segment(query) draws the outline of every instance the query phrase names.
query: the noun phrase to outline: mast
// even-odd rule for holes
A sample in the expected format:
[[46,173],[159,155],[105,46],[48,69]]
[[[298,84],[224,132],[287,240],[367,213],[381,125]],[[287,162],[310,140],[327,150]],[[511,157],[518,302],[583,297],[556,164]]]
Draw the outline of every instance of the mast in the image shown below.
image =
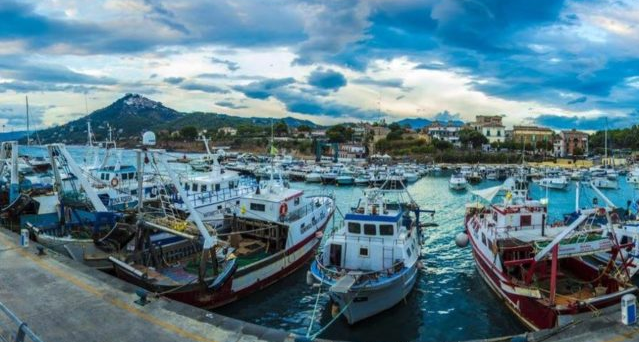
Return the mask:
[[606,116],[605,138],[605,162],[607,165],[608,152],[607,154],[608,142],[608,121]]
[[29,111],[28,96],[25,96],[26,106],[26,117],[27,135],[27,146],[31,145],[30,144],[30,122]]

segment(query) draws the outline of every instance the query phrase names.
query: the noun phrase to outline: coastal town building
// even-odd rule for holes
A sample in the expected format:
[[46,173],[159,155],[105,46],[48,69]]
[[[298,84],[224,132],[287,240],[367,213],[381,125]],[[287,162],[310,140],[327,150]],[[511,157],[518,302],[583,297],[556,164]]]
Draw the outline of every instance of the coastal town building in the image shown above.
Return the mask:
[[500,143],[506,140],[505,128],[502,123],[502,116],[496,115],[490,116],[482,115],[478,115],[475,122],[468,124],[471,128],[475,130],[480,132],[488,139],[489,143],[499,142]]
[[311,133],[311,138],[322,139],[326,138],[326,130],[322,130],[324,129],[320,130],[313,130]]
[[536,126],[525,126],[521,125],[519,126],[514,126],[512,136],[513,141],[517,143],[523,143],[532,145],[535,147],[539,144],[547,143],[551,143],[554,131],[548,128]]
[[[338,153],[337,155],[339,159],[357,159],[366,158],[366,148],[364,145],[355,143],[356,144],[338,144]],[[325,155],[334,156],[333,144],[329,146],[328,151]]]
[[578,131],[575,129],[567,130],[561,131],[557,137],[554,147],[555,155],[560,157],[575,156],[579,156],[588,154],[589,149],[588,144],[589,135],[584,132]]
[[223,127],[219,129],[218,128],[218,133],[222,133],[226,135],[233,136],[237,135],[237,129],[236,129],[232,127]]
[[451,121],[445,122],[434,121],[428,126],[424,128],[425,133],[431,137],[432,139],[436,139],[446,141],[456,145],[460,145],[459,138],[459,133],[462,127],[460,124]]

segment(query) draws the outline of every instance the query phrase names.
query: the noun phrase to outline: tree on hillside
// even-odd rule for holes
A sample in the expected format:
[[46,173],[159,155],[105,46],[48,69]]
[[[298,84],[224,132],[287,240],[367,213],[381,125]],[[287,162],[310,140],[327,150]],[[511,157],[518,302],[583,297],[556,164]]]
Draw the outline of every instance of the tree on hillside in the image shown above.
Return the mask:
[[312,128],[310,126],[306,125],[301,125],[297,128],[298,132],[306,132],[310,133],[312,130]]
[[346,126],[341,124],[339,124],[329,128],[326,132],[326,136],[328,137],[330,142],[343,143],[352,140],[353,132],[352,128]]
[[465,146],[472,146],[472,148],[480,148],[483,144],[487,144],[488,140],[481,132],[470,129],[462,129],[459,133],[460,142]]
[[180,129],[180,136],[184,138],[184,139],[188,139],[192,140],[198,137],[198,131],[196,127],[192,126],[186,126]]
[[388,126],[388,128],[392,131],[399,131],[403,128],[397,123],[393,123]]
[[278,136],[284,136],[288,134],[288,125],[282,120],[274,124],[273,129],[275,135]]

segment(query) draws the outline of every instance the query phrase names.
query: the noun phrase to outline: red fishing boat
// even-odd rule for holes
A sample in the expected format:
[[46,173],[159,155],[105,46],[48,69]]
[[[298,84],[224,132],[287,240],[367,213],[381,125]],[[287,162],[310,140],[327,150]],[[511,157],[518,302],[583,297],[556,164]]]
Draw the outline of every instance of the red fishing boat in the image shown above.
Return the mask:
[[[547,214],[547,204],[527,198],[525,191],[514,191],[506,194],[503,204],[484,205],[478,202],[467,205],[465,219],[465,236],[458,236],[458,244],[470,243],[478,272],[495,293],[503,300],[508,308],[528,327],[533,330],[546,329],[570,323],[580,316],[590,315],[603,308],[619,304],[622,296],[635,292],[637,288],[630,282],[627,265],[620,250],[629,246],[619,245],[613,234],[609,234],[605,226],[610,220],[610,207],[579,210],[570,221],[549,225]],[[590,255],[603,252],[611,254],[610,261],[604,265],[596,266],[588,260]],[[473,192],[477,195],[491,202],[501,187]]]

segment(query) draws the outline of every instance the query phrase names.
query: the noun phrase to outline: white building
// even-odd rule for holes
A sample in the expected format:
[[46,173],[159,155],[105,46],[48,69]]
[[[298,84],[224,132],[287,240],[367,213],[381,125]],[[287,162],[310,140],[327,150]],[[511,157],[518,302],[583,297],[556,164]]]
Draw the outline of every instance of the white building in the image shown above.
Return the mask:
[[237,133],[237,129],[230,127],[223,127],[218,130],[218,133],[223,133],[226,135],[235,136]]
[[446,123],[442,123],[435,121],[428,126],[424,129],[431,138],[441,140],[447,141],[458,146],[459,142],[459,133],[462,127],[451,122]]

